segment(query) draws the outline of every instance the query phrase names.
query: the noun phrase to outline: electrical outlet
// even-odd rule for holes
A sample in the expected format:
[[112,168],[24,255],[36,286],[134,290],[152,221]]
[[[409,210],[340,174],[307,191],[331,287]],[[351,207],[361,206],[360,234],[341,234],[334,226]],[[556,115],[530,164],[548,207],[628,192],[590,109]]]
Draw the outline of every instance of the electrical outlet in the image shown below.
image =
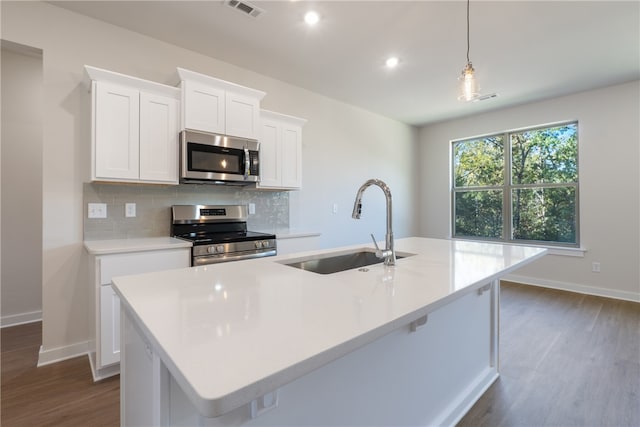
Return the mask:
[[596,273],[600,273],[600,262],[593,262],[592,265],[592,272]]
[[105,203],[88,203],[88,218],[107,218],[107,204]]
[[125,217],[136,217],[136,203],[126,203],[125,206]]
[[255,215],[255,204],[253,203],[249,203],[248,207],[249,211],[249,214],[253,215],[254,213]]
[[334,203],[332,209],[333,214],[337,214],[338,212],[338,204],[336,203]]

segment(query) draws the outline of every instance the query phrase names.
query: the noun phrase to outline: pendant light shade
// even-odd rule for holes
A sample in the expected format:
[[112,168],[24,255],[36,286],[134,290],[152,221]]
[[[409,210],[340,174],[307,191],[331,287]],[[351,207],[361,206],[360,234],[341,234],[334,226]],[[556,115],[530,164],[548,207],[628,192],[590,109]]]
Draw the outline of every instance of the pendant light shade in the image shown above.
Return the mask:
[[475,99],[480,95],[479,90],[480,89],[475,78],[475,71],[469,58],[470,45],[469,24],[470,20],[469,15],[469,10],[470,0],[467,0],[467,62],[459,78],[459,93],[458,100],[471,101]]
[[459,78],[459,95],[457,99],[467,101],[472,101],[480,95],[478,86],[475,78],[474,69],[471,62],[468,62],[466,66],[463,70]]

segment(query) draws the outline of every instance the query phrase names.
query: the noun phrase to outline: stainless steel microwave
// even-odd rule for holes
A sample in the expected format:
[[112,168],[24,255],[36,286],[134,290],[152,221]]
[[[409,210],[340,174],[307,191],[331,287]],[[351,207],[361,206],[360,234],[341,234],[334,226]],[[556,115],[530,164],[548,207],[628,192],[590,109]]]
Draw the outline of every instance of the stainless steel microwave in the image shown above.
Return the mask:
[[180,181],[184,183],[201,183],[220,184],[225,183],[236,184],[249,184],[259,181],[259,142],[254,140],[186,130],[180,133]]

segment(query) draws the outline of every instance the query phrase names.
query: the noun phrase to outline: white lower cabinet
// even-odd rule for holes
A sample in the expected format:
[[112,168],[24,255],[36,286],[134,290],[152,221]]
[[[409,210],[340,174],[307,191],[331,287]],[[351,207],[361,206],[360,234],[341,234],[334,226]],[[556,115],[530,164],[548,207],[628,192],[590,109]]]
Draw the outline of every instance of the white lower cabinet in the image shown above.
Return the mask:
[[[166,354],[161,357],[130,312],[123,309],[123,368],[121,378],[121,403],[122,425],[167,426],[309,426],[313,425],[454,426],[498,377],[498,335],[499,281],[495,280],[478,289],[457,294],[420,318],[407,319],[405,326],[397,323],[396,329],[365,345],[354,345],[354,349],[314,370],[296,378],[290,376],[283,386],[250,384],[242,391],[255,390],[255,400],[244,403],[241,391],[234,396],[235,409],[209,418],[202,408],[212,411],[214,398],[200,396],[188,381],[171,374],[166,366],[178,366],[175,371],[180,372],[182,368]],[[229,360],[230,366],[215,367],[219,369],[242,369]],[[360,315],[367,318],[366,303]],[[201,366],[204,373],[210,366]],[[276,373],[272,383],[279,381]]]
[[105,285],[100,287],[100,334],[101,338],[100,353],[100,360],[102,365],[108,365],[119,362],[120,358],[120,303],[119,299],[111,285]]
[[94,255],[91,272],[92,278],[92,304],[96,309],[93,317],[95,325],[94,333],[90,353],[91,362],[94,379],[99,380],[119,373],[120,351],[120,300],[111,285],[112,277],[139,274],[170,269],[190,267],[190,247],[175,249],[146,250],[135,252]]

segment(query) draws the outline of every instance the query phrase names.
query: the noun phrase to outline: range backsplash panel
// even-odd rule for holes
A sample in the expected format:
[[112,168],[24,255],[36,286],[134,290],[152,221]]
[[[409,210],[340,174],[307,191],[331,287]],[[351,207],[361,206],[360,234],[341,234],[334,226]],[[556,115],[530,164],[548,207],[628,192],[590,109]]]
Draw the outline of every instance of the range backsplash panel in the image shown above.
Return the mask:
[[[171,206],[177,204],[255,204],[255,214],[250,214],[247,223],[249,230],[273,233],[289,228],[289,192],[261,192],[242,187],[187,184],[176,186],[94,183],[84,183],[83,191],[84,240],[93,240],[169,236],[171,223]],[[87,218],[87,203],[107,203],[107,219]],[[125,217],[125,203],[136,203],[136,217]]]

